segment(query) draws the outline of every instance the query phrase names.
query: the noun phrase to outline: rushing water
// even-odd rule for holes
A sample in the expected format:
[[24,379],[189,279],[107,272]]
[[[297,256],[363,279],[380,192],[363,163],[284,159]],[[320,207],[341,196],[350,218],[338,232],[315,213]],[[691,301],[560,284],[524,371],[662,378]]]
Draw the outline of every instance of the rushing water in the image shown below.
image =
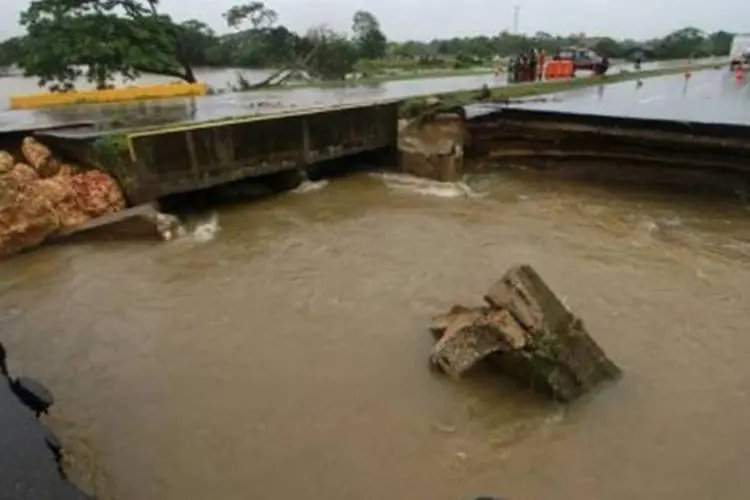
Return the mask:
[[[411,499],[456,500],[489,493],[513,500],[747,499],[750,413],[747,314],[749,306],[750,221],[744,207],[650,193],[541,180],[529,174],[499,174],[472,180],[468,185],[444,185],[393,175],[360,174],[306,187],[266,201],[224,208],[188,223],[189,236],[167,243],[136,242],[57,245],[0,264],[0,336],[8,346],[13,372],[37,375],[59,398],[49,421],[69,450],[68,467],[75,480],[105,497],[125,500],[244,499]],[[458,301],[473,303],[512,263],[529,262],[586,322],[595,337],[626,374],[621,381],[565,410],[485,374],[457,383],[431,373],[425,361],[432,341],[425,329],[429,317]]]

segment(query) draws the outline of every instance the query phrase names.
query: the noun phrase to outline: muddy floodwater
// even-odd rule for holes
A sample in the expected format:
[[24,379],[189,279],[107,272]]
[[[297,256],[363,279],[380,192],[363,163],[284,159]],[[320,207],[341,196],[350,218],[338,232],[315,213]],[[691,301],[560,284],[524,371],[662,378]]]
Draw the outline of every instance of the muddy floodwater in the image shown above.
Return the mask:
[[[191,237],[163,244],[144,242],[96,243],[49,247],[0,264],[0,330],[14,373],[35,375],[55,392],[59,401],[48,420],[68,449],[67,468],[75,481],[106,499],[128,500],[243,499],[404,499],[457,500],[488,493],[512,500],[746,499],[750,486],[750,377],[748,321],[750,306],[750,213],[741,204],[541,179],[530,174],[500,174],[472,179],[471,189],[379,174],[359,174],[257,203],[227,207],[190,222]],[[432,341],[425,329],[429,317],[458,301],[472,302],[512,264],[530,263],[584,320],[594,337],[625,372],[625,378],[567,409],[547,403],[485,373],[457,384],[429,372],[426,357]]]

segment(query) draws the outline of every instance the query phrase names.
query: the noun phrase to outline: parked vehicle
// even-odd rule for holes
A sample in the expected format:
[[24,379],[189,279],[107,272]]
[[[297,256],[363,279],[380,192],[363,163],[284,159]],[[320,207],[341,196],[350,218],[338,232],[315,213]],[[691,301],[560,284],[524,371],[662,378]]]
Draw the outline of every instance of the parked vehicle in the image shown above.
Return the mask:
[[564,47],[559,49],[553,60],[569,60],[573,61],[575,70],[584,70],[593,71],[596,75],[601,75],[605,74],[609,67],[609,61],[607,57],[603,57],[592,50],[578,47]]
[[730,70],[734,71],[738,69],[747,70],[750,65],[750,33],[744,33],[735,35],[730,49]]

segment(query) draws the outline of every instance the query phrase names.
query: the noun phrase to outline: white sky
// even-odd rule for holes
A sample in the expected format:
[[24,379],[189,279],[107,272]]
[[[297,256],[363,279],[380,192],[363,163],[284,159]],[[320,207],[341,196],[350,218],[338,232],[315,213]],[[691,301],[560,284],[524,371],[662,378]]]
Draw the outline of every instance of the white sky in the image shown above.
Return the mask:
[[[462,0],[458,1],[438,0],[268,0],[265,4],[279,13],[279,21],[294,30],[303,31],[310,26],[326,23],[338,30],[349,30],[351,23],[351,17],[356,10],[368,10],[377,16],[387,36],[394,40],[446,38],[479,34],[491,35],[513,27],[513,5],[520,5],[519,31],[531,34],[537,31],[546,31],[553,34],[585,33],[591,35],[605,35],[641,39],[664,35],[670,31],[687,26],[694,26],[707,31],[725,30],[736,32],[750,32],[750,0],[617,0]],[[179,21],[194,18],[202,20],[219,32],[227,31],[220,15],[231,6],[241,2],[234,0],[161,0],[162,9]],[[21,30],[17,23],[19,12],[28,5],[29,0],[0,0],[0,39],[19,34]]]

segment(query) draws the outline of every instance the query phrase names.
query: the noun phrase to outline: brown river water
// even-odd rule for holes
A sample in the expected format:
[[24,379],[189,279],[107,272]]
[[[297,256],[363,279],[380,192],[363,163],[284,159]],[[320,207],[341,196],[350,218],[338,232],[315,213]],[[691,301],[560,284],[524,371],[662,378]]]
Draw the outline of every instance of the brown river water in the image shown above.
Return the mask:
[[[750,373],[747,311],[750,307],[750,218],[742,204],[541,179],[530,174],[497,174],[472,180],[472,195],[460,187],[374,174],[357,174],[302,192],[220,209],[207,220],[192,221],[190,237],[169,243],[135,242],[83,243],[45,248],[0,264],[0,336],[7,345],[13,371],[36,376],[54,391],[59,401],[47,419],[68,449],[67,468],[75,481],[108,500],[246,499],[402,499],[459,500],[487,493],[511,500],[746,499],[750,488]],[[597,341],[624,370],[625,378],[570,407],[555,406],[486,373],[457,383],[430,372],[426,359],[432,340],[425,330],[429,317],[460,301],[472,304],[512,263],[532,263],[572,309],[583,317]]]

